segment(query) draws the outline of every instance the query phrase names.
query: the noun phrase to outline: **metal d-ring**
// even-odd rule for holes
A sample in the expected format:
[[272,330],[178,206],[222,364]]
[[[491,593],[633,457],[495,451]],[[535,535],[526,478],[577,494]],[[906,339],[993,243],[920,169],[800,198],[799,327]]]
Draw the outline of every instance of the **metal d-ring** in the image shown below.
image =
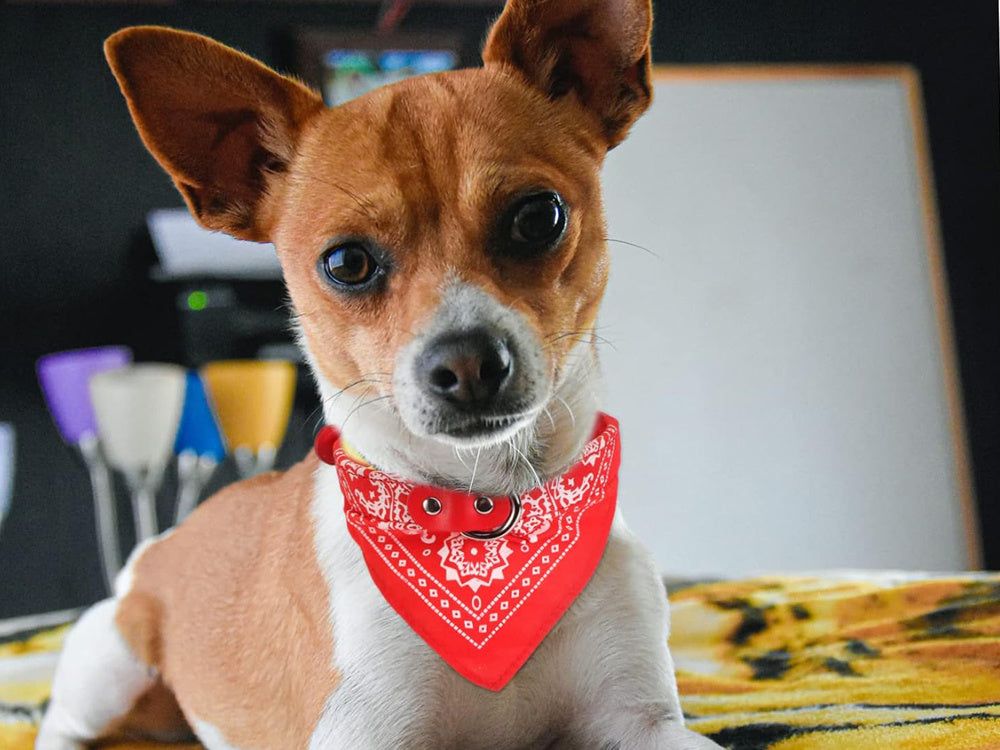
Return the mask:
[[517,495],[510,495],[509,499],[511,503],[511,511],[505,522],[500,526],[492,530],[482,532],[474,531],[462,532],[463,536],[477,540],[486,540],[495,539],[503,536],[511,530],[519,518],[521,510],[521,501]]

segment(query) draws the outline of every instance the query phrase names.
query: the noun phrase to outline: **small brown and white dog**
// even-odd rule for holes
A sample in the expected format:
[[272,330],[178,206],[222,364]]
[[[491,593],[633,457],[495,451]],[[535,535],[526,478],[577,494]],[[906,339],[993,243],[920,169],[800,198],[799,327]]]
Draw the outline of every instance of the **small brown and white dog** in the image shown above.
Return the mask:
[[[214,41],[189,33],[154,27],[127,28],[108,39],[105,50],[144,143],[173,179],[202,226],[276,246],[297,318],[300,339],[321,391],[325,415],[369,466],[413,482],[516,497],[576,464],[598,415],[597,367],[592,333],[609,265],[599,179],[603,159],[650,103],[650,0],[510,0],[484,45],[484,67],[407,79],[330,109],[309,89]],[[622,750],[717,748],[713,742],[685,728],[667,643],[668,604],[654,563],[616,513],[593,576],[502,690],[481,688],[454,670],[386,603],[345,523],[344,498],[335,468],[310,457],[289,471],[240,482],[208,500],[184,524],[137,550],[117,582],[115,596],[91,608],[68,636],[36,748],[66,750],[118,735],[182,741],[194,734],[207,748],[422,749],[618,748]]]

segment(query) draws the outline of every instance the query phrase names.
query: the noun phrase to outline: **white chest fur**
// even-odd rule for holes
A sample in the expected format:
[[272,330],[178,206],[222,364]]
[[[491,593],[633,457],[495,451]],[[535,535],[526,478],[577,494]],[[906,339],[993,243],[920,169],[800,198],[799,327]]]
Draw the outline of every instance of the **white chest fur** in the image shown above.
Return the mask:
[[567,747],[599,747],[604,738],[616,736],[610,725],[623,722],[622,712],[649,712],[651,700],[658,719],[678,720],[680,714],[666,642],[668,621],[665,594],[652,562],[617,515],[606,552],[591,582],[526,664],[502,691],[492,692],[469,683],[436,655],[390,607],[372,582],[360,550],[347,532],[342,496],[335,469],[324,465],[318,472],[313,510],[320,567],[330,588],[336,667],[343,680],[331,695],[310,743],[315,750],[375,748],[464,748],[544,748],[563,741]]

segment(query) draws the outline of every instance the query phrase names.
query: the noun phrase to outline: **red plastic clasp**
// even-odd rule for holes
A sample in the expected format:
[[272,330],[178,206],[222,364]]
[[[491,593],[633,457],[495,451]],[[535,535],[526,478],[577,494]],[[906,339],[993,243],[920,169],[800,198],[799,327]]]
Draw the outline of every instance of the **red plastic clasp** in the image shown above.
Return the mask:
[[333,465],[335,462],[334,458],[335,446],[340,437],[339,430],[332,426],[328,425],[321,428],[316,437],[314,443],[314,449],[316,454],[320,460],[327,464]]

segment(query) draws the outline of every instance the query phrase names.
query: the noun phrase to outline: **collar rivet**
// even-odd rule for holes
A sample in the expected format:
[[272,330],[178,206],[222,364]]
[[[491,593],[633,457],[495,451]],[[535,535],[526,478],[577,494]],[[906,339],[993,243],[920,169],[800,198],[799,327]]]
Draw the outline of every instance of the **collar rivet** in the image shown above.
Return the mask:
[[477,512],[483,515],[489,514],[494,508],[494,503],[492,499],[486,496],[478,496],[474,503],[474,507]]
[[424,499],[422,505],[423,510],[429,515],[433,516],[439,514],[442,509],[442,505],[439,499],[431,496]]

